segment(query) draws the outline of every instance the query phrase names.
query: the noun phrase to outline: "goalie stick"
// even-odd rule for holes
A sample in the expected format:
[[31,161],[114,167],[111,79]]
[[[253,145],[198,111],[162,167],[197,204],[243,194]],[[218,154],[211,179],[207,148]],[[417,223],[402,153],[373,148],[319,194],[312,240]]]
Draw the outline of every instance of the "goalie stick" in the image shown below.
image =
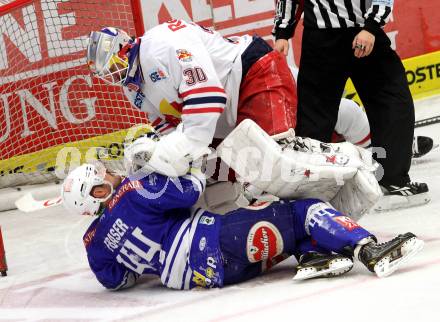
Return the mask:
[[435,116],[433,117],[427,118],[419,120],[415,122],[415,128],[426,126],[434,124],[440,123],[440,116]]
[[52,207],[62,204],[62,200],[61,196],[59,196],[52,198],[40,200],[36,200],[32,195],[33,194],[29,192],[17,200],[15,202],[16,208],[20,210],[27,213],[49,208]]

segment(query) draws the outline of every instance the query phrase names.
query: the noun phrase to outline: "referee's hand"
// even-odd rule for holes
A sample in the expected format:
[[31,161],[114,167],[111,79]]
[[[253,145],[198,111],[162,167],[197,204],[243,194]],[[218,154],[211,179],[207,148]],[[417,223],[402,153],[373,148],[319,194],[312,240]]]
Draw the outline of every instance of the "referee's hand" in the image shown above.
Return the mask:
[[355,57],[360,58],[370,55],[373,49],[375,40],[375,36],[369,32],[365,30],[361,30],[355,37],[352,44],[352,48],[354,49],[354,53]]
[[276,41],[274,47],[275,50],[287,56],[289,48],[289,44],[288,40],[284,39],[279,39],[277,40]]

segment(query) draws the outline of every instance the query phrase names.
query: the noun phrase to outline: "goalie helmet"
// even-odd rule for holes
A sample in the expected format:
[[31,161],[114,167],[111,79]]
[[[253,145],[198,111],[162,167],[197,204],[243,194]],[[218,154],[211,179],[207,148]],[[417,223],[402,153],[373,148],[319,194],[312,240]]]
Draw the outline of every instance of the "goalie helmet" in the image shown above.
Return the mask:
[[114,85],[122,85],[127,78],[129,66],[129,60],[127,54],[130,48],[131,48],[132,38],[123,30],[111,27],[107,27],[97,32],[91,32],[89,36],[89,40],[87,48],[87,63],[93,75],[98,77],[107,83]]
[[[103,165],[98,163],[96,164],[84,164],[75,169],[67,176],[62,185],[61,194],[64,206],[72,213],[83,215],[99,215],[102,211],[101,203],[109,199],[113,193],[113,187],[109,182],[105,180],[106,169]],[[91,195],[93,187],[103,184],[107,184],[111,186],[111,193],[105,198],[96,198]]]

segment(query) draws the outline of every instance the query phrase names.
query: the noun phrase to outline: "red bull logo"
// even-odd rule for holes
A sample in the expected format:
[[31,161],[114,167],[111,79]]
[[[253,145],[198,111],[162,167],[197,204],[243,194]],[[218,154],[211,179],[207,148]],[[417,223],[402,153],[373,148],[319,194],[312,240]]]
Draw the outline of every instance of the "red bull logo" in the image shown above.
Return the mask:
[[185,62],[189,62],[192,61],[192,54],[188,51],[185,49],[178,49],[180,50],[176,50],[177,56],[177,58],[181,61]]

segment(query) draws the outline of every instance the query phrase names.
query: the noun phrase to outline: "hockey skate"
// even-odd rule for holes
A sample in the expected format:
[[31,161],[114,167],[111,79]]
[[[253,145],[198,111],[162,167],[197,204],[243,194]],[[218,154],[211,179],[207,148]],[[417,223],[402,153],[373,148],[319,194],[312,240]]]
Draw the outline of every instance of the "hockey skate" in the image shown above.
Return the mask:
[[426,183],[409,182],[402,186],[381,184],[381,186],[384,196],[378,201],[374,207],[374,210],[379,212],[393,210],[401,208],[407,208],[422,205],[428,203],[430,200],[429,191],[428,187]]
[[295,269],[296,273],[292,280],[302,280],[314,278],[319,277],[332,277],[341,275],[351,270],[353,266],[353,262],[351,258],[338,254],[323,254],[315,252],[311,252],[301,255],[298,265]]
[[395,271],[423,248],[424,242],[411,233],[405,233],[407,234],[400,235],[389,241],[380,244],[372,241],[362,246],[356,247],[355,255],[370,271],[375,273],[379,277],[385,277],[391,274]]
[[425,136],[414,136],[413,143],[413,149],[412,147],[413,154],[413,158],[419,158],[425,155],[432,150],[438,147],[438,144],[434,144],[433,139],[429,137]]

